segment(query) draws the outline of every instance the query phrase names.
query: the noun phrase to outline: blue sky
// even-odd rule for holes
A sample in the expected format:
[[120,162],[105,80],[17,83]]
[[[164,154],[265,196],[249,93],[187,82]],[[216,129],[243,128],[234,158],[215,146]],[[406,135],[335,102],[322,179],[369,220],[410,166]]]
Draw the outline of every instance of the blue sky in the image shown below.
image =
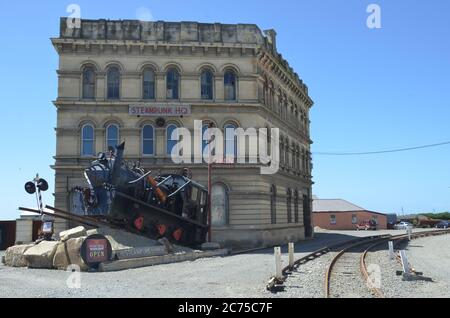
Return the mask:
[[[34,197],[25,194],[22,186],[38,172],[48,180],[52,190],[54,185],[53,172],[50,168],[55,150],[56,111],[52,103],[57,94],[57,55],[48,39],[58,35],[59,17],[68,15],[65,8],[72,3],[80,4],[82,18],[137,19],[137,13],[146,11],[138,8],[147,8],[155,20],[236,23],[256,23],[263,29],[274,28],[278,33],[278,49],[308,85],[315,105],[311,113],[313,152],[354,152],[380,150],[444,142],[450,140],[448,121],[450,117],[450,44],[448,40],[450,28],[450,2],[446,0],[421,1],[401,0],[394,1],[334,0],[278,0],[275,7],[263,0],[185,1],[79,1],[0,1],[0,28],[2,43],[0,54],[2,74],[0,78],[2,155],[0,159],[2,174],[0,189],[2,206],[0,219],[15,219],[18,215],[16,209],[19,205],[35,206]],[[344,198],[368,209],[384,212],[409,212],[450,210],[450,146],[401,153],[352,157],[336,157],[314,156],[314,193],[323,198]],[[382,29],[368,30],[366,7],[372,3],[380,4],[382,12]],[[54,203],[50,190],[44,197],[46,203]]]

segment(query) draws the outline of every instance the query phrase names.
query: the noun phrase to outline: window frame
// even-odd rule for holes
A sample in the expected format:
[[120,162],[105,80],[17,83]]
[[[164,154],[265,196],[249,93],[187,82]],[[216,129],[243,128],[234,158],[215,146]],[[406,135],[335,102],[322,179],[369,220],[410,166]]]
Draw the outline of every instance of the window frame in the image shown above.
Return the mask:
[[[112,65],[107,68],[106,75],[106,99],[109,100],[120,100],[121,98],[121,82],[122,76],[120,67],[116,65]],[[117,87],[113,87],[117,89],[117,96],[110,96],[110,73],[114,70],[118,71],[117,72]]]
[[[116,146],[120,144],[120,127],[118,124],[114,123],[109,123],[105,128],[105,145],[106,151],[109,151],[109,141],[112,140],[117,140],[117,144],[115,146],[111,146],[115,148]],[[109,133],[110,135],[109,129],[115,127],[117,130],[117,139],[115,139],[109,138]]]
[[289,224],[293,223],[292,220],[292,191],[289,187],[287,190],[286,205],[287,203],[287,223]]
[[[201,100],[206,101],[213,101],[215,96],[215,91],[214,87],[215,81],[215,76],[213,71],[208,68],[202,69],[202,70],[200,74],[200,94]],[[204,85],[210,86],[210,90],[211,95],[207,97],[204,97],[203,91],[204,89]],[[210,75],[210,80],[211,80],[210,84],[204,83],[204,77],[205,73]]]
[[[156,90],[157,92],[156,86],[157,82],[156,78],[156,74],[155,70],[151,67],[145,67],[142,71],[142,99],[145,100],[156,100]],[[146,79],[145,81],[146,72],[150,72],[151,73],[153,77],[153,84],[152,97],[148,97],[145,95],[146,89]],[[152,83],[151,81],[148,81],[148,83]]]
[[176,146],[178,143],[178,141],[169,140],[169,139],[171,136],[171,135],[169,136],[169,128],[173,126],[176,129],[181,127],[178,124],[174,123],[169,123],[166,127],[165,132],[166,130],[166,139],[165,137],[166,143],[166,148],[165,153],[166,151],[166,156],[171,157],[173,148],[173,146],[170,152],[170,154],[168,150],[169,146],[169,141],[172,142],[176,143],[175,144],[174,146]]
[[233,163],[236,163],[238,160],[238,136],[236,135],[236,131],[239,127],[240,126],[235,123],[231,122],[224,124],[224,150],[223,155],[224,153],[225,160],[228,164],[232,162],[228,162],[228,148],[227,150],[228,142],[232,140],[228,138],[227,129],[233,127],[234,131],[233,141],[234,143]]
[[[90,123],[86,123],[81,126],[81,134],[80,138],[81,142],[80,153],[81,153],[81,157],[90,158],[94,156],[95,156],[95,128],[93,124]],[[86,141],[91,141],[92,143],[92,153],[90,154],[85,154],[84,151],[84,142]],[[86,139],[85,136],[85,131],[83,130],[88,127],[92,129],[92,139]]]
[[272,184],[270,190],[270,205],[271,219],[271,223],[272,225],[276,225],[277,223],[277,188],[275,184]]
[[[180,100],[181,74],[178,69],[174,67],[171,67],[167,69],[166,74],[166,100]],[[167,96],[169,95],[169,73],[170,73],[172,72],[177,75],[176,76],[176,82],[177,87],[176,91],[172,89],[172,95],[171,97]],[[175,82],[173,79],[171,83],[172,86]],[[176,96],[175,98],[173,94],[175,92],[176,92]]]
[[[228,102],[237,102],[238,100],[238,94],[237,90],[238,84],[238,79],[237,72],[231,69],[227,69],[224,73],[223,83],[224,85],[224,100]],[[234,85],[227,84],[227,76],[228,74],[232,74],[234,78]],[[233,93],[234,95],[232,99],[228,97],[228,92],[227,87],[228,87],[231,86],[233,87]]]
[[[154,125],[147,123],[148,124],[144,124],[141,129],[141,152],[143,157],[154,157],[156,154],[156,142],[155,133],[156,131]],[[146,141],[150,141],[151,140],[152,142],[152,154],[145,153],[145,149],[144,144]],[[146,138],[145,139],[144,131],[146,127],[151,127],[152,131],[152,139]]]
[[337,221],[336,216],[337,215],[334,214],[330,215],[330,224],[333,225],[337,225]]
[[[84,100],[95,100],[96,98],[96,82],[97,78],[96,71],[95,67],[91,65],[87,65],[85,66],[84,66],[82,71],[81,86],[81,98]],[[87,71],[92,71],[93,82],[91,84],[85,84],[86,74]],[[92,86],[92,97],[87,97],[86,95],[86,91],[85,89],[86,85],[88,85]]]

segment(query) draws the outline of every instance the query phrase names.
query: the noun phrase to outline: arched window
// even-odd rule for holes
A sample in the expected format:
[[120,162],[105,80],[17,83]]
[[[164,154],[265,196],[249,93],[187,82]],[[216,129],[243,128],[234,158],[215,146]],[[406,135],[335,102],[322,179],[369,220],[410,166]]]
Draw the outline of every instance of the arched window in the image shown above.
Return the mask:
[[237,160],[238,151],[236,131],[237,127],[235,124],[230,123],[230,124],[225,125],[224,129],[225,131],[225,143],[224,145],[225,149],[224,154],[225,152],[226,162],[229,163],[235,163]]
[[82,156],[94,156],[94,140],[95,138],[93,125],[87,124],[82,127],[81,142],[81,152]]
[[292,168],[295,172],[298,168],[297,163],[297,146],[294,141],[293,143],[292,141],[292,156],[291,154],[292,162]]
[[294,215],[295,223],[299,223],[299,192],[296,188],[294,195]]
[[280,159],[280,163],[283,167],[285,163],[285,149],[284,151],[285,146],[284,141],[284,137],[282,136],[280,136],[280,154],[279,152]]
[[267,107],[269,106],[269,84],[267,76],[264,75],[263,92],[262,94],[263,100],[264,105]]
[[224,77],[225,100],[230,101],[235,101],[236,99],[236,77],[235,73],[231,70],[229,70],[225,72]]
[[285,142],[285,148],[284,146],[285,152],[285,165],[288,169],[290,166],[290,154],[289,139],[290,138],[286,137]]
[[142,129],[142,152],[144,156],[151,156],[155,154],[154,135],[154,127],[151,125],[144,125]]
[[226,226],[228,223],[228,191],[225,185],[220,183],[212,185],[211,196],[211,225],[217,227]]
[[281,89],[279,89],[278,92],[278,100],[277,111],[281,118],[283,118],[283,95]]
[[95,97],[95,71],[93,67],[88,66],[84,68],[83,73],[82,82],[83,80],[82,91],[82,95],[83,99],[94,99]]
[[108,151],[112,149],[115,150],[115,148],[119,143],[119,128],[116,124],[112,124],[106,127],[106,143],[107,149]]
[[107,74],[107,98],[110,99],[119,99],[120,97],[120,72],[118,67],[114,66],[113,66],[108,69]]
[[276,219],[276,204],[277,190],[275,185],[273,185],[272,184],[270,193],[271,199],[270,205],[271,217],[271,222],[272,224],[276,224],[277,220]]
[[167,147],[166,151],[169,156],[172,154],[172,151],[175,146],[177,146],[179,140],[179,136],[180,135],[176,134],[174,136],[175,139],[172,139],[172,135],[176,130],[178,127],[178,126],[174,124],[171,124],[167,126],[166,131],[166,141]]
[[212,100],[213,98],[213,87],[214,77],[213,73],[209,70],[204,70],[201,75],[201,98],[204,100]]
[[288,223],[292,223],[292,193],[291,189],[288,189],[287,192],[287,219]]
[[207,150],[210,143],[210,139],[209,137],[205,138],[205,134],[209,127],[210,128],[211,123],[205,123],[207,124],[203,124],[202,129],[202,155],[206,149],[207,154],[209,151]]
[[150,68],[146,68],[143,72],[143,99],[147,100],[151,100],[155,99],[155,75],[154,71]]
[[167,72],[166,81],[166,95],[167,99],[179,99],[179,75],[178,71],[174,68],[170,68]]
[[273,108],[275,103],[274,99],[275,97],[274,85],[272,81],[270,81],[269,84],[269,104],[271,108]]

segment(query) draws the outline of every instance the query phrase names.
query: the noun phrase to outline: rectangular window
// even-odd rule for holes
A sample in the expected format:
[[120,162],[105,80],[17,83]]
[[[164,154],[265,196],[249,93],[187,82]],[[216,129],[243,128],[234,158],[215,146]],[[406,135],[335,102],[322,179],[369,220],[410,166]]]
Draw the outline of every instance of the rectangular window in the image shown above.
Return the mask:
[[144,99],[151,100],[155,99],[155,86],[154,82],[144,82],[143,91],[143,97]]
[[378,224],[378,216],[373,216],[372,219],[375,224]]
[[93,156],[94,154],[94,141],[92,140],[84,140],[83,143],[82,156]]
[[330,224],[335,225],[337,224],[336,217],[335,215],[331,215],[330,218]]
[[355,215],[352,215],[352,224],[357,224],[357,215],[353,214]]
[[154,154],[154,144],[152,139],[147,139],[143,140],[143,154],[147,156],[155,155]]

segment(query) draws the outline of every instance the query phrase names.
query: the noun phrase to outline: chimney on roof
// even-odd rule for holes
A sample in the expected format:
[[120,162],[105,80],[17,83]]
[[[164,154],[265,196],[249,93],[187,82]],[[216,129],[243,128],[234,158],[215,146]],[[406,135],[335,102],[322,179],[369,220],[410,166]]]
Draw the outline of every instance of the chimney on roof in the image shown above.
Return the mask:
[[268,43],[271,48],[272,48],[273,52],[273,53],[277,52],[277,47],[276,40],[277,32],[273,29],[268,29],[270,30],[265,30],[264,32],[267,38]]

